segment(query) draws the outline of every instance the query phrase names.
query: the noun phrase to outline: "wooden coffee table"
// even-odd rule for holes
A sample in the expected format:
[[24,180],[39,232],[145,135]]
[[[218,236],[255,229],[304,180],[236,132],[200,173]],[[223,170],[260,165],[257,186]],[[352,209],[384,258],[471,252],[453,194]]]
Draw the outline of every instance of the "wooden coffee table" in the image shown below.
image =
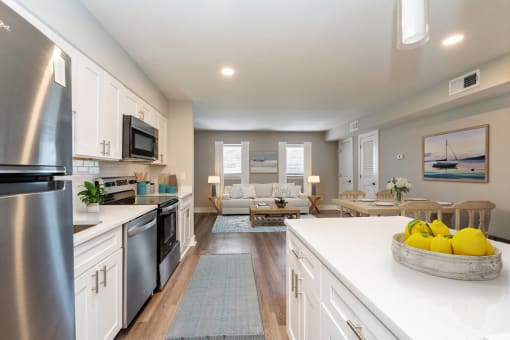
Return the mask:
[[279,216],[285,217],[286,216],[295,216],[296,220],[300,218],[300,209],[291,206],[287,206],[284,208],[278,208],[275,204],[271,204],[264,207],[259,207],[255,205],[250,205],[250,218],[251,226],[255,228],[257,220],[265,221],[263,223],[271,223],[273,219],[275,223],[276,222],[280,222],[282,220],[277,218]]

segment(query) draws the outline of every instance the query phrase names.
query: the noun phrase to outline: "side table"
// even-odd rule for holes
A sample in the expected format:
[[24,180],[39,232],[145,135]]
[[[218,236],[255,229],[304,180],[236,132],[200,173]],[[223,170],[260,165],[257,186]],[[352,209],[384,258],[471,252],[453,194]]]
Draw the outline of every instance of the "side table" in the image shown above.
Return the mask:
[[320,213],[320,211],[318,207],[318,203],[321,198],[321,196],[319,195],[309,195],[308,198],[311,204],[309,208],[309,212],[312,213],[315,211],[318,213]]
[[221,202],[221,198],[217,196],[208,196],[209,201],[210,201],[217,213],[217,214],[221,214],[221,208],[220,206]]

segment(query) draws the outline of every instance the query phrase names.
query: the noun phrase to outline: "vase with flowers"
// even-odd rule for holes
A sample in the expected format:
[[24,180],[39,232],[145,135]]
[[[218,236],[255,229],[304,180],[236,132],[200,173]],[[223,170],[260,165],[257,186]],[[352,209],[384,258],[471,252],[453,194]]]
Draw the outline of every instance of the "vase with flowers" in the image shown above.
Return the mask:
[[387,189],[393,190],[395,193],[396,199],[398,202],[402,202],[403,197],[403,193],[408,192],[409,192],[411,187],[411,183],[406,178],[400,177],[393,177],[388,181],[387,185]]

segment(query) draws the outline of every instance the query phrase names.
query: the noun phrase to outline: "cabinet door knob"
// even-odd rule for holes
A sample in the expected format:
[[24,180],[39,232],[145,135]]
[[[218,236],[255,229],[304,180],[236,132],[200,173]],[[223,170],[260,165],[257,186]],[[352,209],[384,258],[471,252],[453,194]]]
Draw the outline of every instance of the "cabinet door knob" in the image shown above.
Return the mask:
[[292,290],[290,291],[294,292],[295,286],[295,282],[294,271],[292,268],[291,273],[291,286]]
[[303,258],[304,257],[300,255],[295,249],[291,249],[292,252],[298,260],[302,260]]
[[106,154],[105,147],[106,149],[106,142],[104,139],[100,144],[102,145],[102,149],[101,154],[104,155]]
[[103,269],[100,270],[103,272],[103,281],[102,283],[104,287],[107,287],[107,266],[105,265],[104,264]]
[[362,332],[362,326],[357,324],[355,324],[350,320],[348,320],[347,323],[349,327],[353,331],[356,336],[358,340],[365,340],[365,338],[361,332]]
[[95,278],[95,287],[92,288],[92,292],[96,293],[96,295],[99,291],[99,274],[97,270],[96,270],[94,274],[93,273],[92,277]]

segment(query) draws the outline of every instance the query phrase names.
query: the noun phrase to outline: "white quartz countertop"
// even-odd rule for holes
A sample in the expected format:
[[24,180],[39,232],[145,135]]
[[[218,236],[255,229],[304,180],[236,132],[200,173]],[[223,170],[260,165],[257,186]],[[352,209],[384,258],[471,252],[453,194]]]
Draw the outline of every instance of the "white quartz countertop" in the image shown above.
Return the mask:
[[96,224],[99,220],[100,223],[87,229],[74,234],[74,247],[110,230],[118,226],[128,222],[150,211],[157,209],[157,205],[102,205],[99,213],[74,213],[73,224]]
[[503,270],[498,278],[490,281],[462,281],[436,277],[412,270],[394,261],[391,249],[391,241],[393,234],[403,231],[410,218],[399,217],[338,218],[286,220],[289,230],[302,240],[319,259],[326,266],[400,339],[460,339],[464,340],[479,339],[510,339],[510,245],[499,242],[491,241],[503,253]]

